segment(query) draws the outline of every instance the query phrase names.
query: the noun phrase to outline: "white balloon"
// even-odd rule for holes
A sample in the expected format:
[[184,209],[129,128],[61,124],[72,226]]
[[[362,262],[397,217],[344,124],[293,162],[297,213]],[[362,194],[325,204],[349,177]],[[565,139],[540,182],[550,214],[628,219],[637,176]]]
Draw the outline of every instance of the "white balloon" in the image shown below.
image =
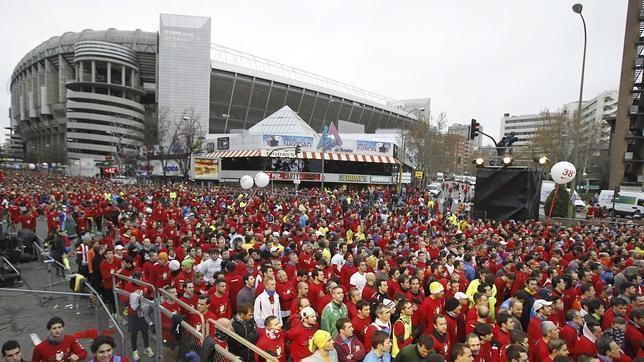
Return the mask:
[[242,188],[246,190],[252,188],[254,184],[254,182],[253,178],[249,175],[245,175],[240,178],[240,184]]
[[31,162],[28,166],[30,170],[35,170],[36,166],[36,165],[32,163]]
[[558,184],[565,184],[571,181],[575,178],[576,174],[576,170],[575,166],[571,163],[566,161],[560,161],[554,165],[551,169],[551,176],[554,182]]
[[254,181],[256,186],[261,188],[265,187],[269,184],[270,180],[270,176],[266,173],[264,172],[260,172],[255,175]]

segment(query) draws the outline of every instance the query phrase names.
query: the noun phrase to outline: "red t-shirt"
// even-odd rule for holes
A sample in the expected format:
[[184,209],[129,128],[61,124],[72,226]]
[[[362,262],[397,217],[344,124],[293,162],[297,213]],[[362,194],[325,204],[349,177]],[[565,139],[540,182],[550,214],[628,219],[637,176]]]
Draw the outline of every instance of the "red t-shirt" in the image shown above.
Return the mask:
[[65,335],[62,342],[56,345],[52,345],[47,339],[43,341],[34,348],[32,358],[31,360],[37,362],[46,362],[69,361],[72,354],[76,354],[79,358],[79,360],[84,360],[87,356],[87,352],[77,340],[77,339],[69,335]]

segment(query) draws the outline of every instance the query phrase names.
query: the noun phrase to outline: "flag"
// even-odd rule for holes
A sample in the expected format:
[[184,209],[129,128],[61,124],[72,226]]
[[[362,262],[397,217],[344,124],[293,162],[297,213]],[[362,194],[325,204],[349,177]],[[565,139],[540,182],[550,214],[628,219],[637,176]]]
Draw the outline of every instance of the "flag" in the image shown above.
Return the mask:
[[338,131],[334,123],[332,122],[328,130],[328,134],[332,136],[333,136],[335,142],[334,146],[340,146],[342,145],[342,141]]
[[317,147],[318,149],[323,148],[323,151],[330,149],[336,146],[340,146],[342,143],[339,133],[334,123],[329,126],[325,126],[323,130],[322,134],[320,138],[320,141]]

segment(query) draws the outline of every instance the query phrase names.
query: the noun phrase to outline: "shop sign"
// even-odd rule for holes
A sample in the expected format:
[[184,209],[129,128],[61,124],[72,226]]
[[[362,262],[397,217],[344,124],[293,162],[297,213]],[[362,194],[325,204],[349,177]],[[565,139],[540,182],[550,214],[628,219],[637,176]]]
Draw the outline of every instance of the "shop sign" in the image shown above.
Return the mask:
[[314,137],[298,136],[282,135],[278,135],[264,134],[262,137],[262,143],[269,147],[291,147],[300,146],[306,148],[312,148]]
[[391,176],[371,176],[371,183],[391,183]]
[[270,171],[266,173],[268,173],[272,180],[285,181],[291,181],[297,179],[301,181],[321,181],[320,174],[316,173],[291,172],[281,171]]
[[357,151],[361,152],[380,153],[387,154],[385,153],[390,153],[393,145],[389,142],[368,141],[362,140],[356,140],[356,147]]
[[344,174],[340,174],[339,177],[339,181],[342,182],[356,182],[365,183],[369,182],[369,176],[367,175],[356,175]]

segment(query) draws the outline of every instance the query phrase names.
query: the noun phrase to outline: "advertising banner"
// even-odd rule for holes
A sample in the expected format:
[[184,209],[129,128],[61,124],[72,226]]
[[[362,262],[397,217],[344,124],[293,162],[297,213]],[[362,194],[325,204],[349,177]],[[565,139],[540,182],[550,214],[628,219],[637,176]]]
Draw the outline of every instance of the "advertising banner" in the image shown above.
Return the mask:
[[285,172],[279,171],[269,171],[267,172],[272,180],[285,181],[297,180],[304,181],[320,181],[321,179],[319,173],[290,172],[284,171]]
[[356,148],[358,152],[363,152],[376,153],[387,154],[392,151],[392,143],[388,142],[370,141],[360,140],[356,140]]
[[301,136],[280,135],[276,135],[264,134],[262,137],[262,142],[265,146],[270,147],[294,147],[299,145],[306,148],[312,148],[314,139],[313,137]]
[[220,159],[207,158],[195,157],[193,164],[193,178],[201,180],[218,180],[220,177]]

